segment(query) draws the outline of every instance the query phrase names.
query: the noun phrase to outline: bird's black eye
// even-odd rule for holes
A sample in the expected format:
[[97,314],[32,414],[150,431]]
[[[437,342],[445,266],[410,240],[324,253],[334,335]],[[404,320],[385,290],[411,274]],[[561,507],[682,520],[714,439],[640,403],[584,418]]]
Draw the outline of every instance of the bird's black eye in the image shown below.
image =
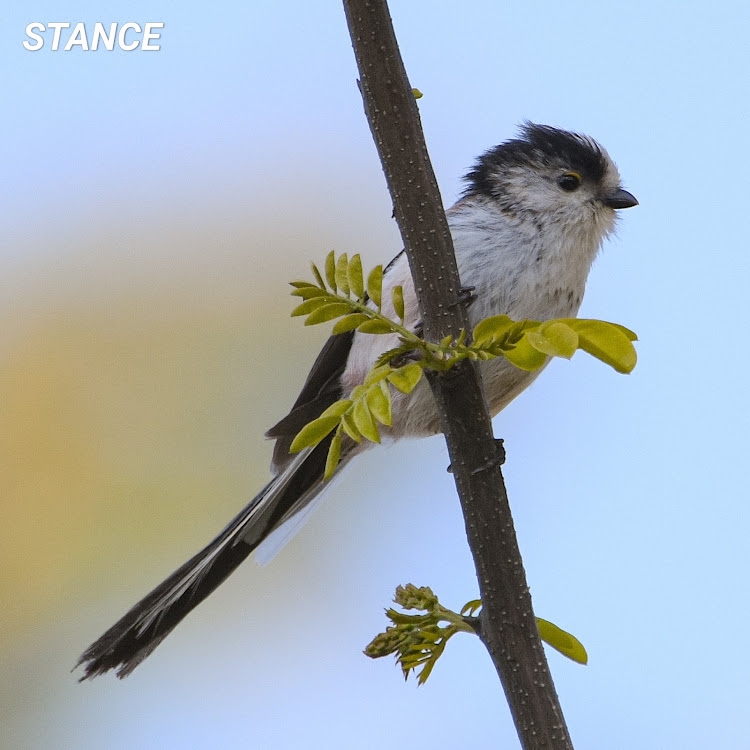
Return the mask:
[[566,191],[571,192],[579,188],[582,183],[582,178],[577,172],[568,172],[558,177],[557,181],[559,186]]

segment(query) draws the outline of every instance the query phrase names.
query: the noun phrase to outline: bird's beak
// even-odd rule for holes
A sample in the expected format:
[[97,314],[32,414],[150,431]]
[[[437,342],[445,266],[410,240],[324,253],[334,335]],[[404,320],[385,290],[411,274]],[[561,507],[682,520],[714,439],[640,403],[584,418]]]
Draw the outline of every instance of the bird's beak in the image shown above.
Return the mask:
[[630,193],[623,189],[619,188],[604,196],[602,200],[605,205],[614,209],[620,209],[632,207],[638,205],[638,200]]

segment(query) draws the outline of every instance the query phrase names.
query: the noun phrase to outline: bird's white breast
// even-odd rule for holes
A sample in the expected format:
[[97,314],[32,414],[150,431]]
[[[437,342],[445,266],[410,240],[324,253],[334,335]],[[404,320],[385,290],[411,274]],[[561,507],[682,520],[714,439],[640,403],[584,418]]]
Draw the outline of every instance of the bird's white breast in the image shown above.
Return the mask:
[[[506,215],[489,202],[468,199],[460,202],[447,212],[462,285],[475,287],[476,300],[468,310],[471,326],[492,315],[506,314],[515,320],[529,319],[544,320],[560,317],[572,317],[577,314],[590,268],[604,234],[594,228],[565,226],[556,230],[531,221],[517,221],[511,224]],[[411,395],[394,393],[392,433],[394,437],[429,435],[440,431],[439,418],[427,383],[422,381]],[[524,390],[542,370],[531,373],[520,370],[502,357],[480,364],[485,389],[493,416]],[[373,335],[356,332],[342,382],[345,393],[360,384],[382,352],[399,345],[397,335]],[[393,315],[390,297],[393,288],[400,284],[404,292],[406,327],[414,328],[420,317],[406,255],[402,254],[385,275],[383,286],[383,313]]]

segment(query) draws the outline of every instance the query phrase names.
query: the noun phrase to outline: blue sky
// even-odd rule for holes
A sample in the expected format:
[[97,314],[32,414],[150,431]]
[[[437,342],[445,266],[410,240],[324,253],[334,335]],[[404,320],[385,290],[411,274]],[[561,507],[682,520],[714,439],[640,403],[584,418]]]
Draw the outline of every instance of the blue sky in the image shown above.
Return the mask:
[[[248,562],[124,683],[108,677],[80,686],[68,671],[86,645],[221,527],[263,482],[270,450],[261,433],[288,408],[326,332],[300,330],[284,286],[331,250],[361,253],[369,265],[388,260],[400,247],[385,186],[356,88],[353,56],[340,3],[27,3],[1,12],[0,51],[3,79],[0,283],[0,377],[10,405],[0,415],[8,461],[2,501],[13,520],[7,530],[0,667],[2,722],[12,747],[371,748],[415,738],[439,748],[471,740],[513,746],[514,731],[489,660],[476,639],[456,637],[426,687],[404,682],[391,663],[367,661],[360,650],[384,624],[383,610],[398,583],[430,584],[448,607],[475,597],[476,584],[441,439],[375,450],[337,482],[308,526],[265,569]],[[577,748],[743,748],[748,662],[739,627],[748,618],[746,460],[748,444],[747,249],[747,4],[448,3],[392,1],[391,10],[412,84],[422,90],[421,117],[445,203],[454,201],[475,155],[509,137],[524,119],[586,132],[604,143],[641,206],[628,211],[594,266],[581,315],[620,322],[638,332],[639,365],[627,378],[582,355],[554,365],[494,422],[508,452],[505,476],[537,613],[578,635],[589,650],[590,666],[580,668],[551,652],[551,667]],[[21,45],[31,21],[165,22],[160,52],[27,52]]]

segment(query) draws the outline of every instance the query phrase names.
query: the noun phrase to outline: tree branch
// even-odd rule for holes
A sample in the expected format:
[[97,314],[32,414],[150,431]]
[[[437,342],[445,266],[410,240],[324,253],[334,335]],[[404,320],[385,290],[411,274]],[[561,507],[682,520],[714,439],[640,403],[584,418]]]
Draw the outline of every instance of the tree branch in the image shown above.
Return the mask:
[[[482,601],[481,636],[492,658],[504,688],[521,742],[524,749],[573,748],[540,640],[502,476],[489,415],[477,368],[466,360],[446,374],[430,373],[428,377],[439,411],[465,520],[467,535],[474,558]],[[450,234],[434,172],[429,159],[416,104],[397,45],[386,0],[343,0],[360,76],[360,87],[368,121],[380,156],[414,281],[426,338],[433,342],[468,328],[467,312],[459,300],[460,282]]]

